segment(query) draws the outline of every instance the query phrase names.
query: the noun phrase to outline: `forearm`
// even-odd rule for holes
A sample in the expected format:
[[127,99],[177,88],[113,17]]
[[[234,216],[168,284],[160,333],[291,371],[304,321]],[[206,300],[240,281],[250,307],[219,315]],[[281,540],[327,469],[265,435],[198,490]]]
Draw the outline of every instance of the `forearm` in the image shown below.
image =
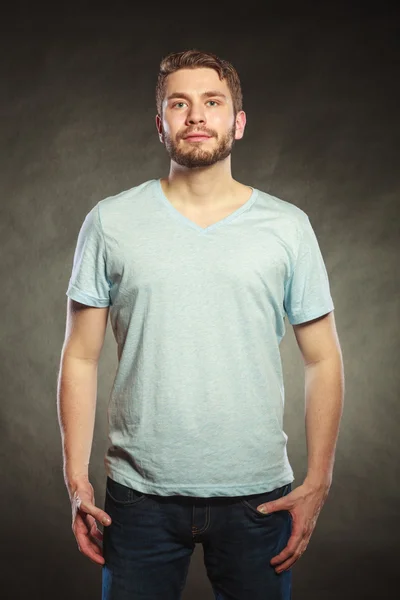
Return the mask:
[[332,357],[305,367],[305,418],[308,466],[306,481],[317,486],[321,485],[330,487],[332,479],[336,446],[344,402],[344,374],[341,354],[338,353]]
[[96,361],[78,358],[64,354],[61,361],[60,371],[58,381],[58,389],[57,402],[59,423],[61,432],[63,455],[64,478],[69,494],[73,493],[75,487],[78,481],[83,478],[88,478],[89,463],[93,438],[97,391],[97,374],[98,366]]

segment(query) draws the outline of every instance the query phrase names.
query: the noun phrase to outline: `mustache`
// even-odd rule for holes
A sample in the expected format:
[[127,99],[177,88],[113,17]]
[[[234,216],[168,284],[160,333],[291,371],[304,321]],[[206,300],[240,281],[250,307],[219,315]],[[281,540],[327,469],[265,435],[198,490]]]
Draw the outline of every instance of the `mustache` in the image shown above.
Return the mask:
[[216,136],[215,132],[206,129],[202,129],[200,130],[189,130],[185,132],[184,132],[178,136],[178,139],[182,139],[187,136],[195,134],[205,134],[209,136],[214,137]]

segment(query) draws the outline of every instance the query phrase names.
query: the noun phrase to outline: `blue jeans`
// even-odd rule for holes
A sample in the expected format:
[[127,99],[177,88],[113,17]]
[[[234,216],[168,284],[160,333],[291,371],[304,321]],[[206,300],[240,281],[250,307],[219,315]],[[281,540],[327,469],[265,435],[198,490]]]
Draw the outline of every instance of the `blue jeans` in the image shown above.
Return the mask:
[[291,569],[277,574],[269,561],[286,546],[291,533],[291,512],[284,510],[265,515],[255,510],[258,505],[284,496],[291,491],[291,483],[269,492],[237,497],[214,497],[206,498],[182,496],[161,496],[140,492],[107,478],[105,510],[112,518],[112,524],[103,530],[103,552],[105,563],[102,568],[102,600],[179,600],[186,581],[190,560],[197,543],[202,543],[207,576],[212,586],[216,600],[291,600]]

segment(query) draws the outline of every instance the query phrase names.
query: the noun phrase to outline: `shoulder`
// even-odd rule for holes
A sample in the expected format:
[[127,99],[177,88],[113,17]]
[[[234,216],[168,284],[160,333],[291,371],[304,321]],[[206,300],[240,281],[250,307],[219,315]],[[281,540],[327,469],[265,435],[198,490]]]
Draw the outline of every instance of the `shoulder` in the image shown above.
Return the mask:
[[295,255],[297,254],[297,250],[304,233],[310,225],[308,215],[301,208],[294,204],[270,193],[257,189],[258,195],[258,205],[263,214],[261,219],[267,218],[277,235],[291,246]]
[[139,185],[133,187],[123,191],[115,195],[109,196],[100,200],[97,204],[101,212],[102,212],[116,208],[122,208],[126,204],[130,204],[133,200],[147,195],[152,192],[152,188],[156,180],[148,180]]
[[267,192],[258,189],[257,191],[261,202],[272,209],[278,214],[300,225],[307,221],[308,216],[301,208],[294,204],[281,198]]
[[93,209],[97,210],[102,226],[118,223],[129,217],[132,212],[140,211],[141,207],[146,205],[146,201],[154,194],[154,185],[156,180],[152,179],[114,195],[99,200]]

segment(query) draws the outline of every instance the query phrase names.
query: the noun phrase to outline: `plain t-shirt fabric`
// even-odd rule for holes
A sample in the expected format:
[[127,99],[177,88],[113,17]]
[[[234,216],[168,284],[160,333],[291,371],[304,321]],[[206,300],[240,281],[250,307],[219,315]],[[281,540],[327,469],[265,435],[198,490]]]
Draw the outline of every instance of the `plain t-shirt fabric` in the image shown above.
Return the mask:
[[285,333],[286,316],[292,325],[302,323],[326,314],[334,309],[327,273],[316,236],[306,213],[294,205],[255,188],[247,202],[227,217],[203,229],[180,213],[165,196],[159,179],[152,179],[114,196],[100,200],[88,213],[79,232],[67,294],[72,299],[92,307],[109,307],[109,317],[117,346],[118,364],[108,404],[108,447],[104,459],[107,475],[116,481],[144,493],[203,497],[247,495],[270,491],[295,480],[287,454],[287,436],[283,429],[284,387],[279,345]]

